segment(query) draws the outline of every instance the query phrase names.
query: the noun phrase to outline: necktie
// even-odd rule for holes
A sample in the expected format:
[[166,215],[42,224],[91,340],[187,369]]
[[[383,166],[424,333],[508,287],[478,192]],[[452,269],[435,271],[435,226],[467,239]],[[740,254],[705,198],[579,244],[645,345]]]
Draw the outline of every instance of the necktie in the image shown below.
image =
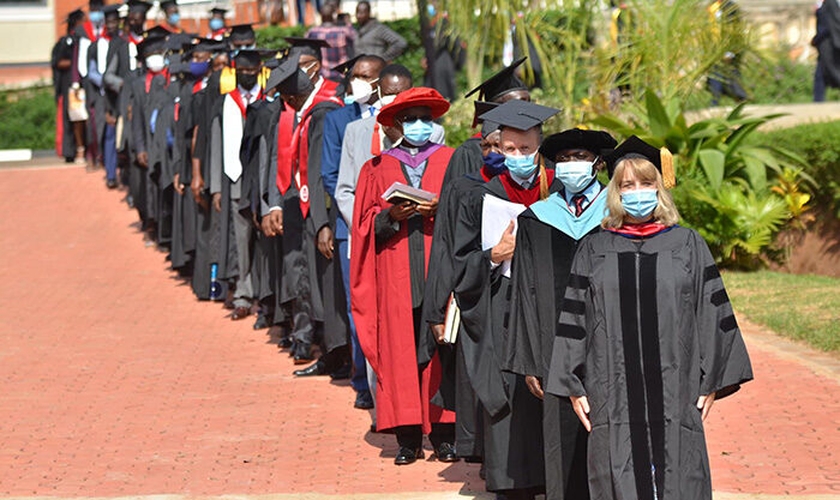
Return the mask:
[[573,197],[572,200],[575,210],[575,216],[578,217],[582,214],[583,210],[584,210],[583,205],[586,199],[584,195],[578,194]]
[[250,92],[246,92],[244,95],[244,99],[246,106],[250,104],[252,95]]

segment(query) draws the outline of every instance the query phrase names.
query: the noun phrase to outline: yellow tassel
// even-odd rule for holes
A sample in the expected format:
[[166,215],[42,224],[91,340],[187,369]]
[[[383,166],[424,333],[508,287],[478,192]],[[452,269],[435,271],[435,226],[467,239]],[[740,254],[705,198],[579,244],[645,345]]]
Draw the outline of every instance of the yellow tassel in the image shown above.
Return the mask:
[[546,170],[543,157],[540,153],[539,158],[539,166],[540,188],[540,200],[545,200],[549,195],[549,188],[547,178]]
[[676,184],[675,172],[674,168],[673,155],[666,147],[662,147],[660,151],[660,160],[664,186],[668,189],[672,189]]

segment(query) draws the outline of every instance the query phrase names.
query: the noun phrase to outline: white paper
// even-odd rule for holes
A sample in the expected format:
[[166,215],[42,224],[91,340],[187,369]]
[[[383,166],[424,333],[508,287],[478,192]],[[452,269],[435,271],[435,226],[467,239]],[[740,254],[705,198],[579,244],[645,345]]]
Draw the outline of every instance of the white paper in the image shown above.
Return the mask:
[[[518,226],[517,221],[518,216],[526,209],[525,205],[504,200],[488,194],[485,194],[483,202],[482,215],[482,250],[486,250],[491,248],[498,244],[511,221],[514,221],[514,228],[513,233],[515,237]],[[501,263],[501,271],[506,277],[510,278],[511,260],[506,260]]]
[[444,335],[443,342],[447,344],[454,344],[457,340],[458,333],[460,326],[460,309],[454,296],[451,292],[446,311],[444,327]]

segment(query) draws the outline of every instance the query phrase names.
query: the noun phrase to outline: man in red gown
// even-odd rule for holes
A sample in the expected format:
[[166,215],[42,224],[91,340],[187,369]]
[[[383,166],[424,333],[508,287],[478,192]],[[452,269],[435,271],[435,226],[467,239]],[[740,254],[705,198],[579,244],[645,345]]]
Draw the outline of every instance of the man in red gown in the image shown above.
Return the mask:
[[[419,370],[416,354],[416,341],[427,324],[421,321],[423,294],[438,198],[452,149],[429,141],[433,120],[443,116],[450,104],[434,89],[419,87],[404,91],[389,105],[383,107],[377,119],[382,126],[402,135],[398,145],[367,162],[361,170],[357,186],[351,235],[351,302],[360,344],[377,377],[377,429],[394,431],[400,448],[394,462],[398,465],[410,464],[423,457],[422,434],[427,432],[438,459],[442,461],[457,461],[454,446],[454,413],[429,403],[440,382],[440,366],[436,358],[423,369]],[[381,197],[395,181],[433,193],[433,200],[420,203],[403,201],[392,204]]]

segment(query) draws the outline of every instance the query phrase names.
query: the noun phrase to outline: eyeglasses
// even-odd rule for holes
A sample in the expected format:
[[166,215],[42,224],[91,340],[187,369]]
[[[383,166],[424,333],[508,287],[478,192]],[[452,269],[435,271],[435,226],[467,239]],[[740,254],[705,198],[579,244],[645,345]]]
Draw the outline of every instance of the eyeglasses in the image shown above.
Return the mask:
[[414,115],[410,115],[404,117],[399,120],[402,123],[411,123],[419,120],[425,122],[430,122],[434,119],[429,115],[418,116]]

